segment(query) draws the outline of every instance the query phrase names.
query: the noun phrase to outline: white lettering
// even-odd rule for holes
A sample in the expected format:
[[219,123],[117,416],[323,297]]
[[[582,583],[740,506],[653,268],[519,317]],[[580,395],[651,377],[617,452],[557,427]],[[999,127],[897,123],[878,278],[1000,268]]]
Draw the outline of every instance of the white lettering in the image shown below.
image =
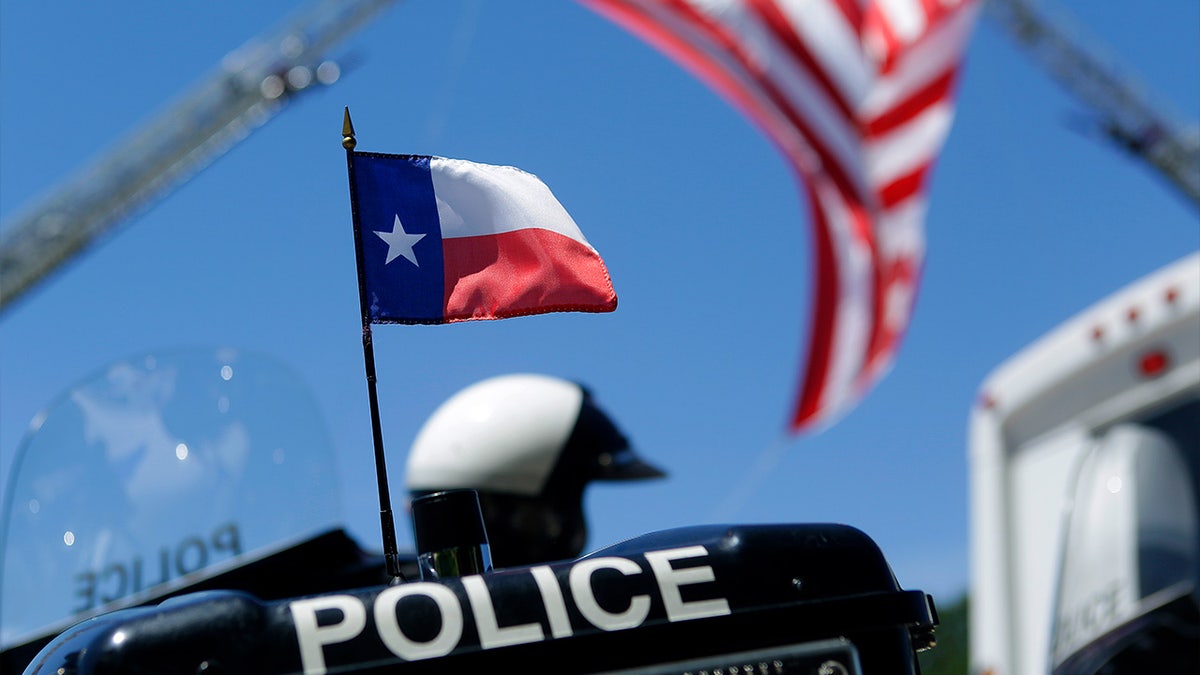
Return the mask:
[[[573,626],[566,602],[571,599],[583,617],[595,630],[614,631],[636,628],[644,624],[651,610],[653,593],[636,594],[637,583],[617,577],[602,585],[607,608],[598,603],[594,578],[603,569],[628,577],[644,573],[640,563],[620,556],[578,560],[569,569],[564,589],[554,566],[540,565],[528,568],[539,592],[547,623],[536,621],[501,627],[486,575],[461,577],[462,588],[473,615],[481,650],[548,640],[546,633],[556,639],[571,637],[578,626]],[[375,597],[373,607],[375,629],[386,648],[399,659],[414,661],[445,656],[459,647],[465,629],[463,601],[458,592],[439,582],[414,582],[386,588]],[[362,634],[366,626],[366,605],[353,595],[328,595],[293,601],[288,604],[298,639],[304,675],[324,675],[328,669],[323,647],[352,640]],[[726,597],[685,601],[682,588],[716,581],[712,565],[695,563],[676,569],[674,562],[707,557],[708,551],[701,545],[648,552],[644,554],[662,600],[668,622],[675,622],[729,615],[731,611]],[[415,609],[410,603],[433,602],[439,616],[426,621],[428,605]],[[320,612],[340,613],[340,617],[325,615],[323,626],[317,621]],[[411,596],[404,609],[400,603]],[[624,609],[612,607],[627,602]],[[426,638],[436,627],[436,634]]]
[[569,584],[577,606],[584,617],[597,627],[606,631],[613,631],[637,627],[643,623],[649,611],[650,601],[649,596],[641,595],[631,597],[629,606],[625,611],[615,613],[605,610],[596,601],[591,583],[591,578],[594,572],[600,569],[613,569],[627,576],[641,573],[641,567],[632,560],[613,557],[601,557],[578,562],[571,569],[569,575]]
[[[464,625],[462,611],[457,595],[447,587],[433,582],[415,582],[387,588],[378,595],[374,604],[374,615],[376,627],[380,637],[389,650],[400,658],[411,661],[442,656],[452,651],[460,640]],[[400,600],[411,595],[423,595],[434,601],[441,615],[441,626],[437,635],[427,642],[414,641],[405,635],[398,622],[396,608]]]
[[556,638],[570,637],[573,633],[570,623],[561,589],[558,584],[555,574],[549,567],[542,565],[531,568],[530,571],[539,589],[547,615],[552,636]]
[[499,627],[489,592],[483,579],[478,575],[462,577],[462,582],[473,611],[479,635],[481,648],[486,649],[540,641],[544,639],[544,634],[540,625],[535,622],[505,627]]
[[670,561],[707,556],[707,550],[702,546],[693,546],[667,550],[647,552],[645,556],[657,580],[669,621],[674,622],[731,614],[726,598],[687,602],[683,602],[679,586],[715,581],[715,576],[711,566],[706,565],[681,569],[674,569]]
[[[306,675],[322,675],[327,671],[322,649],[324,645],[343,642],[359,635],[365,627],[366,613],[364,604],[354,596],[344,595],[331,595],[290,602],[289,607],[297,633],[303,670]],[[329,609],[341,611],[342,619],[338,622],[323,626],[318,625],[316,612]]]

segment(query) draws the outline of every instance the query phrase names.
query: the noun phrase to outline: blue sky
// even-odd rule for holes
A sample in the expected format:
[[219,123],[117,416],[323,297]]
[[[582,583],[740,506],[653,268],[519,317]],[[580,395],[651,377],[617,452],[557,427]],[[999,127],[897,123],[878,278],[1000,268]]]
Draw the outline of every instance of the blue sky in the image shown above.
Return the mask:
[[[979,384],[1006,357],[1104,295],[1200,247],[1198,211],[1148,168],[1074,127],[1085,111],[984,16],[969,47],[954,128],[932,179],[926,266],[913,321],[893,370],[857,408],[824,433],[789,438],[783,434],[807,337],[812,274],[808,209],[779,153],[741,115],[666,58],[574,2],[411,1],[399,3],[332,52],[356,63],[335,86],[306,95],[168,198],[143,211],[0,317],[0,469],[5,479],[29,420],[61,391],[114,359],[177,346],[228,346],[272,354],[299,371],[313,389],[337,444],[343,520],[361,542],[375,548],[379,539],[341,119],[344,105],[352,110],[361,150],[433,154],[522,167],[544,179],[607,261],[621,304],[612,315],[563,314],[436,327],[379,326],[374,330],[382,420],[394,498],[402,494],[404,458],[421,422],[449,395],[476,380],[502,373],[532,370],[587,382],[644,455],[671,473],[665,482],[594,486],[587,495],[594,548],[651,530],[709,522],[844,522],[861,528],[881,545],[902,585],[949,597],[967,588],[967,418]],[[106,3],[4,3],[0,8],[0,211],[4,221],[214,69],[221,57],[294,10],[282,1],[180,3],[116,0]],[[1192,0],[1094,3],[1075,0],[1061,5],[1165,105],[1192,122],[1200,118],[1200,6]],[[755,470],[765,451],[783,449],[765,473]],[[405,547],[412,537],[402,518],[397,537]]]

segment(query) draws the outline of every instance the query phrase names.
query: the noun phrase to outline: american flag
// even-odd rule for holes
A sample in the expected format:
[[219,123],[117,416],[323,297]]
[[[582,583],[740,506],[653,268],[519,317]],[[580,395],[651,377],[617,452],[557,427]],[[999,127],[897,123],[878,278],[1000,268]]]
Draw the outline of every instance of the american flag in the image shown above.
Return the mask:
[[954,84],[977,11],[975,0],[581,0],[588,6],[670,55],[738,107],[776,144],[799,175],[812,211],[815,284],[808,353],[788,428],[794,432],[831,424],[857,402],[889,368],[910,319],[923,263],[926,190],[933,164],[952,124]]

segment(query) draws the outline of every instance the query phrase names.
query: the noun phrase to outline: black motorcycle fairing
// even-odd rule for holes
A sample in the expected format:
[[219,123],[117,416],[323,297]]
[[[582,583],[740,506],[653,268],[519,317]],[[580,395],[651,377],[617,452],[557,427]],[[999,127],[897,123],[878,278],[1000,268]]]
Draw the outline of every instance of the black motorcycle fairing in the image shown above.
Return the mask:
[[782,653],[815,644],[850,645],[857,659],[846,672],[916,673],[915,651],[931,646],[936,617],[930,597],[921,592],[901,590],[878,548],[863,532],[840,524],[704,526],[649,534],[573,561],[501,570],[482,575],[368,588],[267,602],[235,591],[187,595],[96,628],[85,623],[58,639],[57,648],[44,650],[29,673],[51,673],[69,665],[78,673],[194,673],[217,667],[224,673],[423,672],[519,671],[526,672],[611,672],[747,653]]

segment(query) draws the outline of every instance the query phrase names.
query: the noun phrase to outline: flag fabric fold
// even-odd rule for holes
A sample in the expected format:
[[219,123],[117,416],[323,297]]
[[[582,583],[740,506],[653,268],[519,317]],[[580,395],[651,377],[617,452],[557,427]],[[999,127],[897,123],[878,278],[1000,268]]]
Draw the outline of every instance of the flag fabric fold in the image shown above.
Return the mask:
[[975,0],[580,0],[662,51],[715,89],[754,122],[779,149],[799,176],[811,210],[815,275],[807,357],[789,423],[792,432],[829,425],[848,410],[888,371],[911,316],[925,251],[924,222],[928,176],[952,123],[954,84],[977,11]]
[[437,324],[473,320],[487,320],[553,312],[605,312],[615,310],[617,300],[605,263],[543,181],[519,169],[430,156],[350,152],[350,176],[352,204],[364,317],[372,323]]

